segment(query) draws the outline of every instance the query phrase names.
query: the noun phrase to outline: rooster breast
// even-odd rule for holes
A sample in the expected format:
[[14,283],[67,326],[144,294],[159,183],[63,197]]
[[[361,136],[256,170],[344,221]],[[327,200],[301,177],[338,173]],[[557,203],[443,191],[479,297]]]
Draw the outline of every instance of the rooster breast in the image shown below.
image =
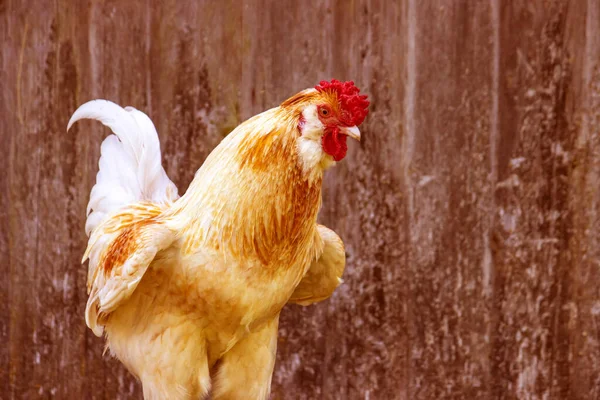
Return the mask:
[[[280,260],[287,264],[266,266],[257,260],[235,260],[213,250],[199,249],[192,254],[184,255],[175,243],[171,249],[160,252],[128,302],[110,315],[110,322],[106,326],[110,347],[136,375],[152,374],[158,369],[170,365],[182,365],[180,357],[186,358],[189,352],[206,350],[210,367],[240,339],[277,315],[289,298],[310,264],[304,260],[311,257],[298,257],[298,261]],[[306,253],[313,252],[307,245]],[[177,363],[171,364],[175,359],[180,359]]]

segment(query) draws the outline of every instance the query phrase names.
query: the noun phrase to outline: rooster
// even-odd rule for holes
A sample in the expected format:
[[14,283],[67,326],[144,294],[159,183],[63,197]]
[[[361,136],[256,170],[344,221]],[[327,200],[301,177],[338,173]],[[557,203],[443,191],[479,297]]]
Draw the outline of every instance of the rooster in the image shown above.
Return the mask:
[[346,156],[348,137],[360,140],[359,126],[366,117],[369,101],[352,82],[330,81],[296,94],[279,105],[240,124],[215,148],[198,171],[186,193],[181,198],[162,166],[158,134],[147,115],[131,107],[124,108],[105,100],[94,100],[81,105],[69,120],[67,131],[78,119],[96,119],[114,131],[102,144],[99,171],[90,195],[85,230],[90,239],[82,261],[89,259],[86,324],[98,336],[105,335],[108,349],[141,381],[145,399],[199,399],[211,392],[214,399],[266,399],[269,395],[276,351],[279,314],[286,302],[308,305],[328,298],[340,283],[345,264],[344,246],[337,233],[317,223],[324,171]]

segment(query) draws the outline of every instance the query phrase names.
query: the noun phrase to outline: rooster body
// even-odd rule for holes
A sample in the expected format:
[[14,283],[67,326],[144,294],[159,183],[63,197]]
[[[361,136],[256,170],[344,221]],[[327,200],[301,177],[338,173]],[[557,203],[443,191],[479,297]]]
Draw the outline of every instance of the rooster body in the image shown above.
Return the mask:
[[[161,165],[158,138],[152,122],[140,111],[100,100],[86,103],[75,112],[68,126],[82,118],[98,119],[113,130],[116,136],[109,136],[103,144],[97,181],[90,196],[86,229],[90,237],[84,260],[90,258],[86,323],[97,335],[106,334],[108,348],[142,382],[145,399],[198,399],[212,390],[214,399],[264,399],[268,397],[275,358],[279,313],[287,302],[308,304],[328,298],[338,285],[345,265],[344,248],[340,238],[332,231],[316,222],[321,200],[321,186],[323,171],[345,155],[345,135],[357,136],[358,129],[352,123],[365,118],[367,102],[351,84],[332,81],[299,93],[275,108],[258,115],[241,124],[218,145],[198,171],[186,193],[180,198]],[[337,125],[328,126],[328,117],[336,116]]]

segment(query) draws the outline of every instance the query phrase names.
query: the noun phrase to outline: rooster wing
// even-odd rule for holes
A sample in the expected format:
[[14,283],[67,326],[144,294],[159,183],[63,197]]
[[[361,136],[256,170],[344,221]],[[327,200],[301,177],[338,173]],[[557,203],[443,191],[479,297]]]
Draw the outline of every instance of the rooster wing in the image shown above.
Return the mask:
[[323,249],[320,255],[311,265],[289,300],[289,302],[306,306],[329,298],[337,287],[342,283],[341,277],[345,268],[346,259],[344,245],[340,237],[332,230],[322,225],[317,225],[317,230],[323,244]]

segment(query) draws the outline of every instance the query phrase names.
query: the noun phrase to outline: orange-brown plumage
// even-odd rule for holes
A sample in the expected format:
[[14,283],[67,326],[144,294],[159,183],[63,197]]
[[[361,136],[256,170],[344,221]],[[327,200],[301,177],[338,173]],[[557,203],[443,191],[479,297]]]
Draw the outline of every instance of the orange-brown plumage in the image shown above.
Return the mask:
[[[122,230],[109,246],[102,258],[102,262],[99,269],[106,275],[110,275],[114,267],[124,264],[127,259],[128,259],[138,246],[137,237],[139,233],[137,230],[130,226]],[[144,223],[148,220],[140,220],[140,224]]]
[[[321,201],[323,171],[345,156],[346,135],[360,139],[358,128],[349,124],[364,119],[367,103],[352,83],[332,81],[294,95],[277,107],[259,114],[238,126],[208,157],[181,199],[160,166],[160,153],[154,138],[147,135],[149,119],[139,111],[129,109],[130,115],[110,103],[89,103],[76,112],[72,120],[87,117],[99,118],[119,135],[120,142],[108,138],[103,147],[100,172],[90,200],[90,215],[87,226],[92,229],[86,257],[90,258],[89,286],[90,294],[86,314],[87,323],[98,335],[105,329],[110,350],[142,381],[146,398],[197,398],[209,392],[213,375],[213,398],[267,398],[275,357],[278,316],[287,301],[308,304],[326,299],[340,283],[345,261],[343,242],[334,232],[316,223]],[[119,173],[129,174],[131,180],[111,193],[110,182],[118,182]],[[128,159],[130,171],[112,167],[120,158]],[[139,131],[139,141],[128,137],[123,127]],[[117,193],[123,196],[120,207],[115,207]],[[126,202],[132,192],[138,202]],[[148,151],[156,155],[148,159]]]

